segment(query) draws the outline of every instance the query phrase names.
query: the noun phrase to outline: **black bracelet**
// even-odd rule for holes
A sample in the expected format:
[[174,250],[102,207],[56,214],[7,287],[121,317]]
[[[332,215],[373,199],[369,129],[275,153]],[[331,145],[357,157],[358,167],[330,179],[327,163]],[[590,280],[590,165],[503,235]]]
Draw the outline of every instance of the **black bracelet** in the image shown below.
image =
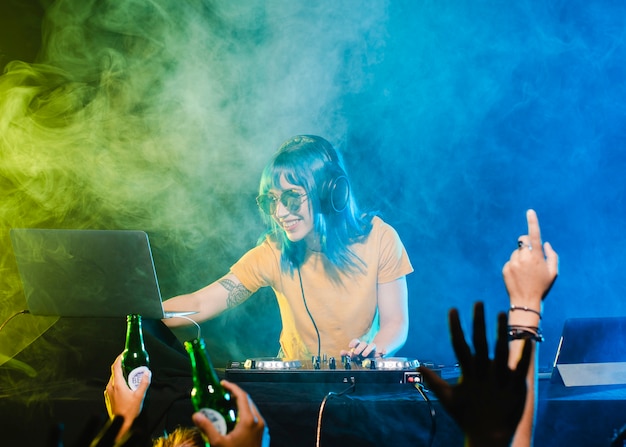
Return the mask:
[[535,334],[539,334],[541,333],[541,329],[539,327],[535,326],[515,325],[509,325],[508,327],[509,331],[513,329],[527,330],[530,331],[534,332]]
[[511,304],[509,311],[510,312],[517,310],[522,310],[526,312],[530,312],[535,314],[539,316],[539,319],[542,319],[542,314],[538,311],[534,309],[529,308],[525,306],[517,306],[513,304]]
[[544,341],[544,338],[541,332],[538,328],[534,331],[535,328],[514,326],[510,326],[508,329],[508,341],[517,340],[531,340],[539,343]]

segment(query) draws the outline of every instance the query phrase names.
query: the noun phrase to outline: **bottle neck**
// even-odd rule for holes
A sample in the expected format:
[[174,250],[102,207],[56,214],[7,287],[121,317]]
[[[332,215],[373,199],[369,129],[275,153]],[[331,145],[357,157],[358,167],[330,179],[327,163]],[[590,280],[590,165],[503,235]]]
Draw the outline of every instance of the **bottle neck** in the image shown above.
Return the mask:
[[207,379],[216,384],[219,384],[219,380],[206,349],[204,339],[199,338],[188,341],[185,342],[185,346],[190,358],[194,381],[199,379],[203,381]]
[[127,317],[127,327],[125,349],[143,347],[144,344],[143,339],[142,331],[141,316],[133,314]]

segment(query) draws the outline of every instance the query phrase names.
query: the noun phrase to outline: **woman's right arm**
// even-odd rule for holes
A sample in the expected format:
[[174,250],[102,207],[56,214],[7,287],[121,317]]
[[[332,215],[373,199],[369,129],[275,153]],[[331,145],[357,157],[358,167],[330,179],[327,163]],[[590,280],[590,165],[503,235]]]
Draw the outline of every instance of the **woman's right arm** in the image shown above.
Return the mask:
[[[227,275],[201,289],[191,293],[177,296],[169,299],[163,302],[163,307],[166,312],[188,311],[194,311],[198,313],[188,316],[196,322],[201,322],[214,317],[222,312],[239,304],[247,299],[252,294],[241,283],[237,277],[232,273],[228,273]],[[167,318],[163,320],[166,325],[172,327],[180,326],[190,324],[186,318]]]

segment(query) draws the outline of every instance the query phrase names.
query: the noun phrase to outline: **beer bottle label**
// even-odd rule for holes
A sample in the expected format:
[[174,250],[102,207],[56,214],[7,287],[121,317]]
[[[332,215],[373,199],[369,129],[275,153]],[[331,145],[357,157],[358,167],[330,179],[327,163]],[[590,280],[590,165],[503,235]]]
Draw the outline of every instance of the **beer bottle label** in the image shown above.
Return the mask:
[[217,411],[213,409],[207,408],[201,408],[199,411],[210,420],[219,432],[220,434],[225,435],[227,434],[227,426],[225,418]]
[[132,391],[136,390],[139,386],[141,382],[143,375],[148,371],[149,371],[148,367],[144,366],[139,367],[135,368],[129,372],[127,380],[129,386]]

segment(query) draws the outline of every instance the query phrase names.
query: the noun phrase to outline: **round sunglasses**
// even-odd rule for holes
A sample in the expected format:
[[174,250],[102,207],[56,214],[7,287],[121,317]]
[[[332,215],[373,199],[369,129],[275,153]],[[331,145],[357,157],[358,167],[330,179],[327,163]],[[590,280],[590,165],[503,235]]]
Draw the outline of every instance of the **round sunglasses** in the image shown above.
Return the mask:
[[295,190],[286,190],[278,197],[273,194],[264,194],[260,195],[256,198],[256,202],[259,207],[265,214],[272,215],[276,212],[278,201],[291,213],[295,212],[299,210],[303,201],[303,197],[307,195],[306,193],[300,193]]

